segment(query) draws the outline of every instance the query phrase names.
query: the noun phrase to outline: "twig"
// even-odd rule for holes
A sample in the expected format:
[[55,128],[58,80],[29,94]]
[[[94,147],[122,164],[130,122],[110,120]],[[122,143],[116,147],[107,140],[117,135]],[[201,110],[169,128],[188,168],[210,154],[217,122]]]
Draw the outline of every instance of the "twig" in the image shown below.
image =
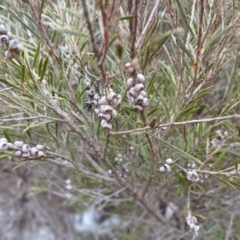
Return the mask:
[[131,19],[130,22],[130,28],[131,44],[131,48],[130,53],[131,59],[134,59],[136,55],[136,47],[135,49],[136,42],[136,38],[138,22],[138,2],[140,1],[136,0],[132,2],[134,2],[134,5],[132,11],[133,16],[134,14],[134,19]]
[[[60,158],[62,160],[64,160],[68,162],[73,165],[76,170],[80,173],[90,178],[95,179],[107,181],[113,182],[117,182],[116,181],[114,178],[110,178],[105,176],[94,173],[84,170],[79,161],[76,163],[65,156],[60,154],[48,151],[46,152],[53,156]],[[77,166],[80,165],[81,167]]]
[[[103,39],[102,44],[99,53],[99,60],[98,64],[99,66],[102,65],[105,59],[107,50],[109,37],[108,34],[108,17],[104,8],[104,5],[103,0],[100,0],[99,3],[100,8],[102,16],[102,20],[104,31],[104,41]],[[101,58],[100,56],[101,54]]]
[[194,88],[198,77],[199,64],[200,60],[200,56],[202,45],[202,27],[203,23],[204,9],[204,0],[201,0],[201,4],[200,15],[199,17],[200,19],[198,31],[197,51],[196,56],[196,61],[194,65],[194,76],[192,81],[188,89],[190,89],[190,96],[192,92],[193,93],[192,89]]
[[86,1],[85,0],[81,0],[83,9],[84,16],[86,21],[88,30],[90,35],[91,42],[93,50],[97,58],[98,58],[99,55],[98,50],[96,46],[95,39],[92,28],[92,25],[90,21],[88,10],[86,5]]
[[231,239],[232,233],[233,224],[235,216],[235,212],[232,212],[231,215],[230,220],[228,226],[228,228],[226,234],[225,240],[227,240]]
[[92,159],[92,158],[86,151],[82,150],[83,151],[80,151],[83,155],[88,161],[96,171],[104,176],[107,176],[107,172],[103,169],[96,163],[94,159]]
[[[151,150],[150,163],[149,175],[148,178],[145,183],[141,192],[141,198],[144,198],[152,181],[154,172],[155,164],[154,157],[156,156],[156,152],[154,148],[153,144],[148,134],[148,133],[145,132],[145,136],[149,145]],[[147,125],[145,116],[143,110],[141,113],[141,117],[145,126]]]
[[42,34],[44,38],[47,43],[48,47],[50,48],[52,52],[55,56],[57,58],[58,58],[56,53],[55,52],[55,48],[54,50],[53,45],[50,40],[44,27],[42,23],[41,16],[41,14],[38,14],[32,3],[28,0],[28,3],[34,15],[37,20],[37,22],[40,28]]
[[103,156],[103,157],[104,162],[106,157],[107,151],[107,150],[109,142],[110,136],[109,132],[107,132],[106,143],[105,144]]
[[[172,122],[164,124],[160,123],[155,126],[155,128],[165,128],[171,126],[175,126],[191,124],[208,122],[221,121],[232,119],[240,119],[240,115],[238,114],[235,114],[227,116],[212,118],[202,119],[198,119],[186,121],[180,122]],[[146,127],[134,129],[132,130],[121,131],[117,132],[110,132],[110,135],[120,135],[129,134],[137,132],[143,132],[151,129],[151,127],[150,126],[146,126]]]

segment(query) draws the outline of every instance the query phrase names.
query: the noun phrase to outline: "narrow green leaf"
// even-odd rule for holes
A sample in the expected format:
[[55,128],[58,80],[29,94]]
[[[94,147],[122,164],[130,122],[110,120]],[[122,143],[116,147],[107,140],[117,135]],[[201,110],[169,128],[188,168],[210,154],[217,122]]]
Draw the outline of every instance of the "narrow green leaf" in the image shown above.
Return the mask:
[[45,0],[41,0],[41,3],[40,10],[38,10],[39,18],[40,20],[41,18],[42,11],[44,6]]
[[155,76],[156,78],[156,73],[155,71],[151,78],[147,87],[148,91],[148,94],[150,94],[155,90],[154,87],[154,83],[156,79]]
[[228,181],[216,175],[215,176],[215,177],[225,184],[231,187],[231,188],[235,189],[235,187]]
[[[5,5],[9,12],[11,12],[12,15],[25,27],[33,34],[38,38],[41,39],[41,37],[32,29],[26,24],[24,23],[20,17],[16,14],[15,14],[14,10],[13,12],[10,8],[9,9],[7,5]],[[33,22],[35,22],[34,20]]]
[[0,76],[0,82],[2,82],[8,85],[9,86],[10,86],[16,89],[21,90],[21,88],[17,85],[11,82],[11,81],[4,78],[1,78]]
[[44,62],[43,65],[40,76],[40,83],[44,77],[47,67],[48,61],[48,57],[47,57]]
[[147,116],[148,117],[149,117],[159,109],[159,107],[157,107],[155,108],[148,113]]
[[81,99],[81,98],[88,88],[88,86],[86,86],[80,93],[76,98],[77,98],[77,100]]
[[61,33],[71,34],[72,35],[84,37],[89,37],[85,34],[81,33],[81,32],[69,29],[61,28],[54,28],[56,29],[52,29],[55,31]]
[[189,24],[187,23],[189,22],[186,17],[183,10],[179,0],[176,0],[180,13],[183,19],[184,23],[190,32],[191,32],[192,36],[194,36],[194,34]]
[[3,133],[5,137],[8,141],[8,142],[12,142],[12,141],[10,137],[7,132],[3,130]]
[[40,52],[40,46],[41,42],[39,40],[35,53],[32,67],[34,68],[39,58]]
[[133,19],[135,16],[136,15],[126,15],[126,16],[115,19],[119,21],[120,21]]
[[40,121],[37,120],[35,121],[30,124],[24,129],[23,133],[27,131],[32,128],[39,127],[37,126],[42,126],[49,123],[54,122],[52,120]]
[[21,74],[21,82],[24,83],[25,81],[25,76],[26,78],[25,74],[26,70],[25,72],[25,65],[22,65]]
[[76,12],[68,8],[61,8],[62,11],[67,12],[79,18],[80,19],[82,19],[82,16],[78,13],[80,12]]
[[198,159],[194,157],[180,149],[172,145],[160,138],[153,134],[148,134],[152,136],[167,146],[170,146],[168,147],[172,148],[178,152],[183,156],[190,160],[191,160],[200,165],[203,165],[203,163]]
[[175,120],[176,121],[178,121],[184,117],[190,114],[192,114],[198,111],[201,107],[202,106],[195,106],[191,104],[190,105],[183,109],[177,116]]
[[81,45],[80,49],[80,53],[83,51],[88,42],[88,40],[86,41]]

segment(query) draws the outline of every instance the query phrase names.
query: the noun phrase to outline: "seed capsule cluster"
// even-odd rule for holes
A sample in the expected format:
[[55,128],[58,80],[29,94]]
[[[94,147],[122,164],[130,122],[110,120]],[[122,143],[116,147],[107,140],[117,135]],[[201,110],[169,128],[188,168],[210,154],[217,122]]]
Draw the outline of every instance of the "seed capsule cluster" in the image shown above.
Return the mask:
[[139,111],[143,111],[144,107],[148,106],[149,104],[144,84],[145,84],[145,77],[141,74],[137,74],[137,77],[135,81],[133,78],[129,78],[127,81],[127,86],[129,89],[128,93],[129,95],[129,99],[131,106],[133,106],[134,109]]
[[[124,164],[123,155],[121,154],[117,154],[117,155],[114,159],[116,164],[115,165],[117,170],[116,173],[117,173],[119,177],[123,178],[127,177],[128,169],[127,165],[129,164],[125,163]],[[108,171],[108,175],[111,177],[114,177],[113,171],[110,168]]]
[[108,130],[112,130],[112,126],[111,121],[115,118],[117,117],[117,112],[115,109],[121,102],[121,95],[116,93],[110,88],[107,94],[102,96],[101,96],[97,93],[96,93],[94,89],[90,88],[87,92],[86,104],[89,106],[93,107],[95,113],[101,121],[101,125],[104,129]]
[[22,46],[15,40],[14,41],[13,35],[7,28],[4,24],[0,24],[0,43],[5,45],[7,49],[5,52],[5,57],[10,60],[13,58],[18,58],[18,57],[22,50]]
[[165,165],[164,163],[161,167],[160,165],[159,171],[162,172],[170,172],[171,170],[171,166],[170,166],[173,162],[174,161],[170,158],[169,158],[165,160]]
[[17,157],[32,158],[30,157],[39,158],[44,157],[45,153],[44,155],[43,149],[44,151],[44,146],[42,145],[36,145],[35,147],[31,147],[29,144],[25,144],[21,141],[16,141],[13,143],[7,142],[9,141],[5,138],[1,138],[0,141],[0,151],[8,151],[12,152],[13,155]]

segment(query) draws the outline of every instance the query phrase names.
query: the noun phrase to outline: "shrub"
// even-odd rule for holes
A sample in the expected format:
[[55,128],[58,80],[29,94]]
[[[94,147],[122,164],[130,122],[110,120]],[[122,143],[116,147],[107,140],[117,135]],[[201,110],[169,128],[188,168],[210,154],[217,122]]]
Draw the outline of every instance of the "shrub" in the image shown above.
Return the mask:
[[[7,229],[1,228],[1,235],[10,239],[78,239],[77,232],[84,238],[105,239],[190,239],[198,235],[200,239],[229,239],[238,236],[238,227],[234,224],[238,222],[239,149],[239,113],[238,55],[239,37],[239,16],[237,3],[211,0],[175,1],[138,1],[134,0],[122,1],[72,1],[1,1],[2,11],[0,33],[2,52],[0,75],[1,93],[1,169],[3,176],[12,176],[12,182],[2,181],[2,201],[7,202],[16,183],[21,183],[13,195],[14,202],[1,210],[4,215],[6,210],[13,209],[15,215],[18,208],[17,202],[24,206],[21,221],[14,216],[6,217],[2,224],[15,223]],[[41,217],[41,226],[45,226],[45,236],[35,232],[37,221],[30,221],[34,208]],[[59,206],[64,217],[68,218],[64,223],[55,207]],[[45,222],[48,214],[51,223],[47,229]],[[95,225],[88,219],[98,219]],[[25,225],[19,224],[24,219]],[[81,216],[77,211],[84,212]]]

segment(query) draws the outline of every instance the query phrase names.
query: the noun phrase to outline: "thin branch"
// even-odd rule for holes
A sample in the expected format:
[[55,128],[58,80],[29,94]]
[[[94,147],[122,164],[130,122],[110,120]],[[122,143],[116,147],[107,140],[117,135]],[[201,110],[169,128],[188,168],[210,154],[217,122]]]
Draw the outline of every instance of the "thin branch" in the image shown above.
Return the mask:
[[[149,137],[148,133],[145,132],[145,136],[149,145],[151,150],[150,163],[149,175],[148,178],[145,183],[141,192],[141,197],[144,198],[153,179],[154,172],[155,166],[155,162],[154,157],[156,156],[156,152],[154,148],[153,144],[150,137]],[[141,112],[141,117],[145,126],[147,125],[147,124],[144,112]]]
[[93,50],[97,58],[98,58],[99,55],[98,50],[96,46],[95,38],[93,33],[92,26],[91,22],[90,21],[88,10],[86,5],[86,1],[85,0],[81,0],[83,9],[84,16],[86,21],[88,30],[90,35],[91,42]]
[[197,51],[196,56],[196,61],[194,65],[194,74],[193,81],[191,83],[191,87],[188,88],[191,89],[190,94],[190,96],[193,91],[192,90],[194,88],[197,81],[199,69],[200,59],[200,55],[202,47],[202,27],[203,23],[204,9],[204,0],[201,0],[201,4],[200,15],[199,17],[200,19],[198,31]]
[[102,157],[105,162],[107,151],[107,150],[109,142],[110,136],[109,132],[107,132],[106,142],[105,145],[103,155],[103,157]]
[[134,18],[130,20],[130,27],[131,25],[130,29],[131,43],[131,49],[130,51],[131,59],[134,59],[136,55],[136,47],[135,49],[136,42],[136,38],[138,22],[138,2],[140,1],[136,0],[134,2],[133,10],[132,8],[132,13],[134,16]]
[[102,43],[102,45],[98,54],[102,56],[101,57],[99,56],[99,61],[98,65],[102,65],[103,64],[106,57],[106,55],[108,44],[109,37],[108,34],[108,16],[104,8],[104,5],[103,0],[99,1],[99,4],[102,16],[102,20],[104,31],[104,37]]
[[[238,114],[232,114],[234,115],[230,115],[221,117],[202,119],[198,119],[186,121],[180,122],[169,122],[171,123],[162,124],[161,122],[158,124],[156,124],[155,128],[165,128],[171,126],[175,126],[191,124],[208,122],[221,121],[232,119],[240,119],[240,115]],[[137,132],[143,132],[151,129],[151,127],[150,126],[146,126],[146,127],[134,129],[132,130],[121,131],[117,132],[110,132],[110,135],[120,135],[129,134]]]
[[31,0],[28,0],[28,3],[34,15],[34,16],[37,20],[37,22],[40,28],[42,36],[43,36],[48,46],[51,50],[53,54],[54,54],[56,58],[58,58],[54,48],[53,49],[53,45],[49,38],[45,29],[42,23],[41,17],[41,13],[40,16],[37,12],[37,11],[34,6],[30,1]]
[[84,169],[82,165],[81,165],[79,161],[77,162],[75,162],[71,160],[67,157],[63,155],[54,152],[48,151],[46,152],[50,154],[51,155],[60,158],[60,159],[69,162],[73,167],[74,165],[75,170],[84,175],[90,178],[95,179],[111,182],[115,182],[117,181],[113,178],[107,177],[103,175],[101,175],[94,173],[88,171]]

